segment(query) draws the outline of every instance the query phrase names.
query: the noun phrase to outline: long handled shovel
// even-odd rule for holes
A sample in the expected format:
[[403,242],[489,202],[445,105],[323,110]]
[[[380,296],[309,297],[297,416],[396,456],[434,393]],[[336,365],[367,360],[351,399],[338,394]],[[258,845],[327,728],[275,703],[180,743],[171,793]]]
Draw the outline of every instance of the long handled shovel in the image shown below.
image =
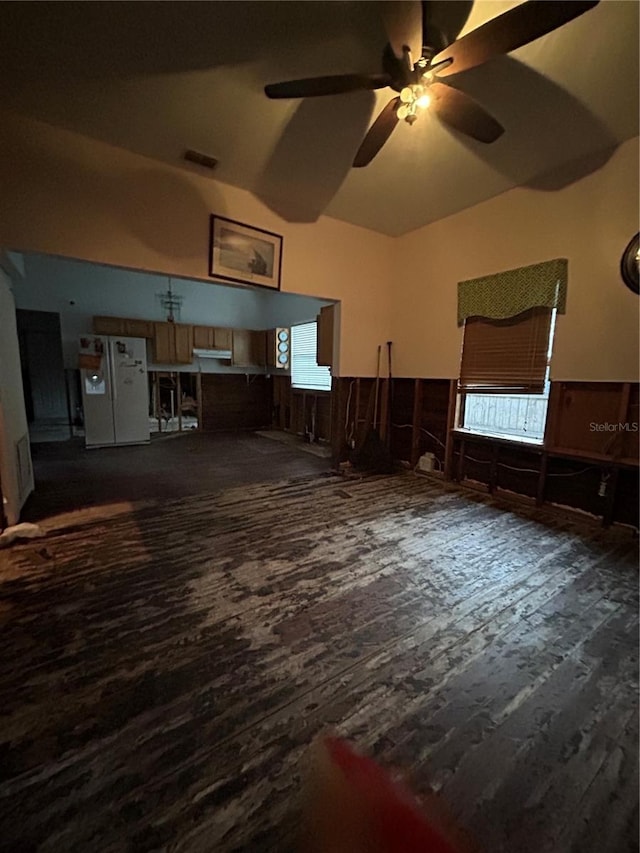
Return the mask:
[[388,449],[381,440],[378,431],[378,411],[379,395],[381,346],[378,346],[376,379],[373,391],[374,395],[373,418],[366,433],[362,444],[353,457],[353,463],[356,468],[375,473],[393,473],[393,464]]
[[392,369],[392,341],[387,341],[388,369],[388,382],[387,395],[388,399],[387,408],[387,416],[386,441],[387,447],[390,447],[391,439],[391,428],[392,420],[393,398]]
[[378,344],[377,353],[377,361],[375,385],[375,400],[374,407],[373,430],[377,433],[378,425],[378,413],[379,393],[380,371],[381,350],[381,346]]

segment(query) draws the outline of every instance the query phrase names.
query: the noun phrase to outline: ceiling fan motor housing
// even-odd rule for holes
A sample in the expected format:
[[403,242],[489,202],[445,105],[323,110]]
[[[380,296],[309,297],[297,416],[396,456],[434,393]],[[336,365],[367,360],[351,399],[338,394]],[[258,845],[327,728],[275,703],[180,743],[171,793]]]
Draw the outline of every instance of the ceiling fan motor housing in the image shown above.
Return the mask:
[[390,78],[389,87],[398,92],[408,85],[412,82],[412,75],[405,63],[397,58],[390,44],[386,44],[383,53],[382,64],[383,70]]

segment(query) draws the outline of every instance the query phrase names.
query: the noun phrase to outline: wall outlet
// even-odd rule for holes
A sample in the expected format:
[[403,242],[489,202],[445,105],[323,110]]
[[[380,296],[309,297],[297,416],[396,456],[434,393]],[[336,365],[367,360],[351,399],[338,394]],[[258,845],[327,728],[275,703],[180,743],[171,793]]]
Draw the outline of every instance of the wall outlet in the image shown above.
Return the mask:
[[435,455],[432,453],[425,453],[419,458],[417,467],[420,471],[427,472],[433,472],[435,465]]

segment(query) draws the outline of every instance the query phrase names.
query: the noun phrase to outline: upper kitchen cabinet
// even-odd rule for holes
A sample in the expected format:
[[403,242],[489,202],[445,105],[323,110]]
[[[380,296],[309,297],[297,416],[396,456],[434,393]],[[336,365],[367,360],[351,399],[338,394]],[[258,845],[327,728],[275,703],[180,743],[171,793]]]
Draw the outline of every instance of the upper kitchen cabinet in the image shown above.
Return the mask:
[[154,327],[154,361],[159,364],[190,364],[193,359],[193,331],[191,325],[177,324],[166,322],[155,322]]
[[122,318],[107,316],[93,316],[93,332],[97,335],[103,335],[126,336],[126,320]]
[[93,332],[97,335],[124,336],[142,338],[154,338],[154,322],[145,320],[115,317],[109,316],[93,316]]
[[332,367],[333,363],[334,318],[334,306],[330,305],[322,308],[320,313],[317,317],[317,351],[316,360],[318,365]]
[[168,323],[162,322],[158,322],[154,324],[154,334],[153,343],[154,361],[161,364],[167,363],[173,363],[175,359],[175,338],[172,332],[173,327]]
[[214,339],[214,349],[231,350],[232,348],[232,335],[233,331],[231,328],[213,327]]
[[233,329],[232,342],[232,365],[242,367],[262,367],[266,366],[266,345],[267,337],[265,331],[256,331],[244,329]]
[[166,322],[159,322],[103,316],[94,316],[93,321],[94,334],[150,338],[153,342],[153,361],[157,364],[191,364],[193,360],[193,349],[232,352],[232,364],[241,367],[265,367],[267,363],[267,335],[265,331],[196,325]]
[[173,326],[174,330],[175,348],[175,363],[190,364],[193,360],[193,341],[192,326],[184,324],[168,324]]
[[232,350],[232,329],[197,325],[193,327],[193,346],[198,349],[207,349],[228,350]]
[[213,331],[214,331],[212,327],[207,326],[193,325],[193,346],[197,349],[213,349],[214,347],[213,341],[214,341]]
[[130,337],[149,338],[153,338],[154,334],[154,323],[151,321],[136,319],[126,319],[125,322],[126,335]]

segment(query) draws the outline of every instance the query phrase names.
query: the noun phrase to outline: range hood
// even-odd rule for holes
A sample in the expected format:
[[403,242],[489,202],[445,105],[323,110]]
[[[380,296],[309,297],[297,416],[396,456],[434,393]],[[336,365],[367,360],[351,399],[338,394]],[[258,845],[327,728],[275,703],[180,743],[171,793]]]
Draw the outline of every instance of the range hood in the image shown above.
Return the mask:
[[206,349],[194,348],[193,353],[194,357],[198,358],[219,359],[231,359],[232,353],[230,349]]

